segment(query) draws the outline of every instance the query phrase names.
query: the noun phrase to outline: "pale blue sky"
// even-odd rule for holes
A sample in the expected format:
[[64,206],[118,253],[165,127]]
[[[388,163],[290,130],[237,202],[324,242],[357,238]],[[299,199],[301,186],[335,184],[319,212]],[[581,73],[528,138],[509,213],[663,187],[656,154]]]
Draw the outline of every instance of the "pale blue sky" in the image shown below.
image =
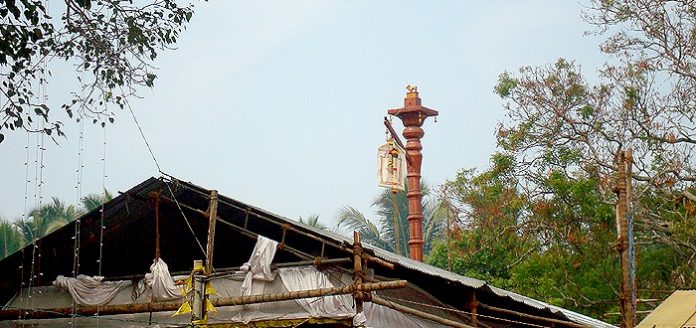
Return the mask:
[[[584,2],[568,1],[220,1],[200,2],[188,30],[182,34],[177,50],[164,53],[155,64],[160,68],[154,89],[141,92],[143,99],[135,99],[131,103],[164,172],[291,218],[317,213],[325,224],[334,225],[337,208],[349,204],[371,214],[370,203],[380,191],[376,184],[376,148],[385,141],[382,119],[388,108],[401,107],[407,84],[417,84],[425,106],[441,111],[437,123],[430,120],[425,124],[423,176],[431,184],[438,185],[463,168],[485,168],[495,147],[494,131],[498,121],[504,120],[503,103],[492,91],[498,75],[505,70],[516,71],[522,65],[546,65],[561,57],[576,60],[588,72],[605,62],[598,49],[600,39],[582,35],[592,27],[581,20]],[[116,109],[116,124],[107,126],[107,190],[125,191],[150,176],[159,175],[128,112]],[[57,196],[71,203],[76,203],[77,135],[76,124],[64,118],[69,139],[59,139],[60,146],[46,141],[44,197]],[[0,145],[1,167],[0,214],[10,219],[20,217],[24,211],[26,143],[26,133],[13,133]],[[82,194],[100,192],[102,181],[102,128],[89,125],[85,132],[85,150]],[[68,79],[73,73],[69,67],[55,65],[48,95],[55,113],[69,86]],[[34,174],[35,136],[30,136],[30,181]],[[35,182],[28,184],[29,208],[34,204]]]

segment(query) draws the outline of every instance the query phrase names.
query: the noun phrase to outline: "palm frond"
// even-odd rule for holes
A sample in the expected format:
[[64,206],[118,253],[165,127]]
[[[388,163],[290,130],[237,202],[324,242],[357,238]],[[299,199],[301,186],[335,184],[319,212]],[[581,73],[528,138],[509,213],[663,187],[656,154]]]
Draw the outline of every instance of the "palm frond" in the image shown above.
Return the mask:
[[329,228],[328,227],[319,221],[319,215],[315,214],[310,214],[305,222],[303,219],[301,215],[299,218],[299,222],[315,228],[323,230],[327,230]]
[[82,205],[86,212],[90,212],[95,209],[99,208],[103,204],[114,198],[108,191],[109,190],[104,189],[104,194],[90,194],[84,197],[80,200]]
[[355,208],[348,206],[339,209],[337,228],[343,226],[346,230],[353,231],[359,231],[364,242],[376,246],[390,250],[392,249],[388,242],[383,239],[379,229],[374,223],[365,217],[365,215]]

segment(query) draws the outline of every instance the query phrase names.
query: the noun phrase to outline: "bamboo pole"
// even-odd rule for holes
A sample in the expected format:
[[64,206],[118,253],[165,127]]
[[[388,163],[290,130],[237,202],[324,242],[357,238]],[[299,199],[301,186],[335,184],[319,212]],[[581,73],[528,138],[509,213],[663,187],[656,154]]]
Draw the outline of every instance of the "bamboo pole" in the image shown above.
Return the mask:
[[371,295],[369,302],[370,301],[375,304],[381,305],[401,312],[425,319],[431,321],[445,325],[458,328],[475,328],[469,325],[455,321],[447,319],[428,313],[418,310],[396,303],[383,299],[375,295]]
[[[326,266],[342,264],[351,262],[351,258],[324,259],[320,259],[319,258],[309,261],[303,261],[284,263],[272,264],[270,269],[275,270],[279,268],[283,268],[301,266],[311,265],[320,266]],[[222,268],[211,274],[206,277],[207,281],[216,278],[223,277],[235,274],[241,270],[241,267],[231,267],[229,268]]]
[[155,201],[155,208],[156,230],[156,259],[159,259],[161,256],[160,242],[161,238],[160,231],[160,218],[159,214],[160,204],[160,198],[158,193],[156,200]]
[[[235,225],[234,223],[228,222],[218,217],[218,221],[219,221],[229,227],[254,240],[258,239],[258,234],[239,226]],[[306,260],[312,260],[314,257],[311,255],[296,249],[287,245],[283,246],[283,250],[287,251],[300,258]]]
[[621,328],[633,328],[635,325],[635,310],[632,300],[632,289],[630,268],[629,237],[627,217],[629,205],[629,190],[627,174],[627,155],[632,156],[628,151],[620,151],[617,155],[617,176],[616,185],[614,190],[617,195],[617,199],[615,208],[616,212],[617,237],[616,248],[619,255],[621,267],[621,284],[620,305],[620,310],[622,314]]
[[[175,311],[181,306],[182,300],[160,302],[108,305],[99,307],[95,306],[76,306],[74,313],[72,307],[41,309],[13,308],[0,310],[0,320],[33,319],[41,319],[65,317],[73,314],[85,316],[89,316],[99,313],[99,315],[110,315],[140,313],[168,311]],[[211,299],[211,303],[217,307],[262,303],[291,300],[305,298],[349,294],[356,292],[367,292],[379,290],[403,288],[407,286],[407,280],[397,280],[385,282],[357,284],[348,286],[296,291],[272,294],[262,294]]]
[[509,315],[524,319],[527,319],[544,322],[550,324],[557,325],[561,325],[565,327],[578,328],[588,328],[588,326],[578,324],[573,322],[550,318],[543,317],[522,313],[515,311],[500,308],[487,305],[482,303],[478,303],[479,307],[488,311]]
[[[361,237],[359,231],[354,231],[353,260],[354,278],[356,284],[360,284],[363,282],[362,253]],[[353,294],[355,302],[355,306],[356,314],[363,312],[363,301],[364,297],[363,293],[359,291]]]
[[206,274],[212,273],[213,263],[215,232],[218,203],[218,194],[217,190],[211,190],[209,208],[207,212],[209,221],[208,230],[207,246],[206,257],[205,270]]
[[473,290],[472,293],[470,304],[471,316],[472,320],[472,324],[474,327],[478,327],[478,320],[477,316],[479,303],[478,303],[476,295],[476,290]]
[[627,236],[629,259],[629,281],[631,310],[630,319],[634,327],[637,323],[636,313],[637,307],[636,298],[637,300],[635,273],[636,266],[635,259],[635,248],[633,226],[634,219],[632,206],[633,202],[632,194],[633,195],[632,177],[633,171],[633,153],[631,147],[625,151],[626,173],[626,202],[627,222],[628,229],[627,232]]
[[[296,262],[276,263],[271,265],[272,270],[275,270],[279,268],[283,268],[301,266],[311,265],[330,266],[352,262],[352,258],[347,258],[305,260]],[[206,276],[206,279],[211,279],[219,277],[222,277],[233,274],[241,270],[241,267],[227,267],[218,269],[213,273]],[[106,277],[102,280],[105,281],[137,280],[143,279],[146,274],[139,274],[135,275],[129,275]],[[190,275],[190,270],[188,271],[183,271],[171,272],[170,275],[173,276]]]
[[339,287],[323,288],[312,290],[295,291],[275,294],[265,294],[245,296],[240,296],[228,298],[220,298],[211,300],[214,306],[225,306],[251,304],[290,300],[302,298],[329,296],[347,294],[352,294],[356,292],[369,292],[379,290],[403,288],[407,286],[407,280],[396,280],[383,282],[358,284]]

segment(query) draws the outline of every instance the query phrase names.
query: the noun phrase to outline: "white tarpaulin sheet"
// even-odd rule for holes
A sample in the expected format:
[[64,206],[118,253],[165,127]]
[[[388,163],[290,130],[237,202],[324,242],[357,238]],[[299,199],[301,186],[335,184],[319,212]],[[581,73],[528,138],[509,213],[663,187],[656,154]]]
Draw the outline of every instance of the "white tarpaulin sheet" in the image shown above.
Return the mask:
[[271,267],[272,261],[277,250],[278,242],[259,235],[257,241],[248,262],[244,263],[241,268],[241,272],[247,272],[241,290],[241,295],[251,295],[252,291],[253,280],[262,280],[269,281],[273,280],[275,276],[275,272],[272,272]]
[[[327,275],[313,267],[296,267],[292,268],[287,268],[279,269],[278,272],[283,284],[288,291],[310,290],[314,289],[335,287],[329,280]],[[313,317],[350,316],[354,314],[351,308],[351,300],[346,303],[342,296],[330,296],[328,297],[316,297],[297,299],[296,302],[307,312]]]
[[61,275],[57,277],[53,284],[58,288],[64,291],[68,291],[76,303],[81,305],[102,306],[109,303],[124,286],[121,282],[102,282],[104,277],[94,276],[79,275],[75,278],[69,277],[65,277]]
[[[354,324],[377,328],[397,327],[418,328],[432,327],[437,328],[444,326],[382,306],[365,302],[364,312],[356,315],[353,298],[349,295],[330,296],[236,306],[219,307],[209,315],[209,323],[246,323],[262,321],[315,318],[352,319]],[[260,235],[248,262],[243,265],[245,270],[234,275],[216,278],[210,281],[217,293],[210,298],[230,297],[241,295],[271,294],[293,291],[345,286],[354,283],[349,275],[335,271],[320,271],[313,266],[285,268],[275,271],[271,271],[271,265],[278,243]],[[149,287],[134,295],[130,287],[137,288],[128,281],[116,282],[102,282],[100,277],[80,276],[76,279],[60,277],[54,284],[69,291],[78,304],[103,305],[146,303],[167,297],[178,297],[166,264],[160,260],[155,260],[143,285]],[[90,317],[73,319],[85,326],[121,327],[125,324],[131,327],[145,327],[179,325],[189,323],[191,317],[183,316],[171,317],[172,311],[167,312],[114,315],[102,318]],[[10,302],[9,306],[29,307],[38,309],[67,306],[73,301],[66,293],[46,287],[37,287],[33,293],[42,297],[27,298],[24,292],[17,298]],[[29,324],[37,324],[43,327],[65,327],[71,319],[30,320],[23,322]],[[0,327],[4,327],[13,321],[0,322]],[[413,301],[426,301],[419,298]]]
[[170,300],[183,297],[182,290],[174,284],[167,265],[161,258],[156,258],[150,268],[150,273],[146,274],[144,279],[145,283],[150,290],[152,295],[152,299],[156,301]]

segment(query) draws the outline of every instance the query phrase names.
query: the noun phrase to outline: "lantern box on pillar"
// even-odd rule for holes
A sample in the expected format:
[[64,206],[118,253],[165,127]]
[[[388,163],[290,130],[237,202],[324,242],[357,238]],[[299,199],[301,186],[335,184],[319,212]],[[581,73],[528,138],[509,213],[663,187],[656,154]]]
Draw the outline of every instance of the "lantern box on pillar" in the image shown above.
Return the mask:
[[405,191],[406,165],[406,151],[398,145],[391,139],[378,148],[377,168],[378,172],[378,185],[381,187],[389,188],[393,191]]

